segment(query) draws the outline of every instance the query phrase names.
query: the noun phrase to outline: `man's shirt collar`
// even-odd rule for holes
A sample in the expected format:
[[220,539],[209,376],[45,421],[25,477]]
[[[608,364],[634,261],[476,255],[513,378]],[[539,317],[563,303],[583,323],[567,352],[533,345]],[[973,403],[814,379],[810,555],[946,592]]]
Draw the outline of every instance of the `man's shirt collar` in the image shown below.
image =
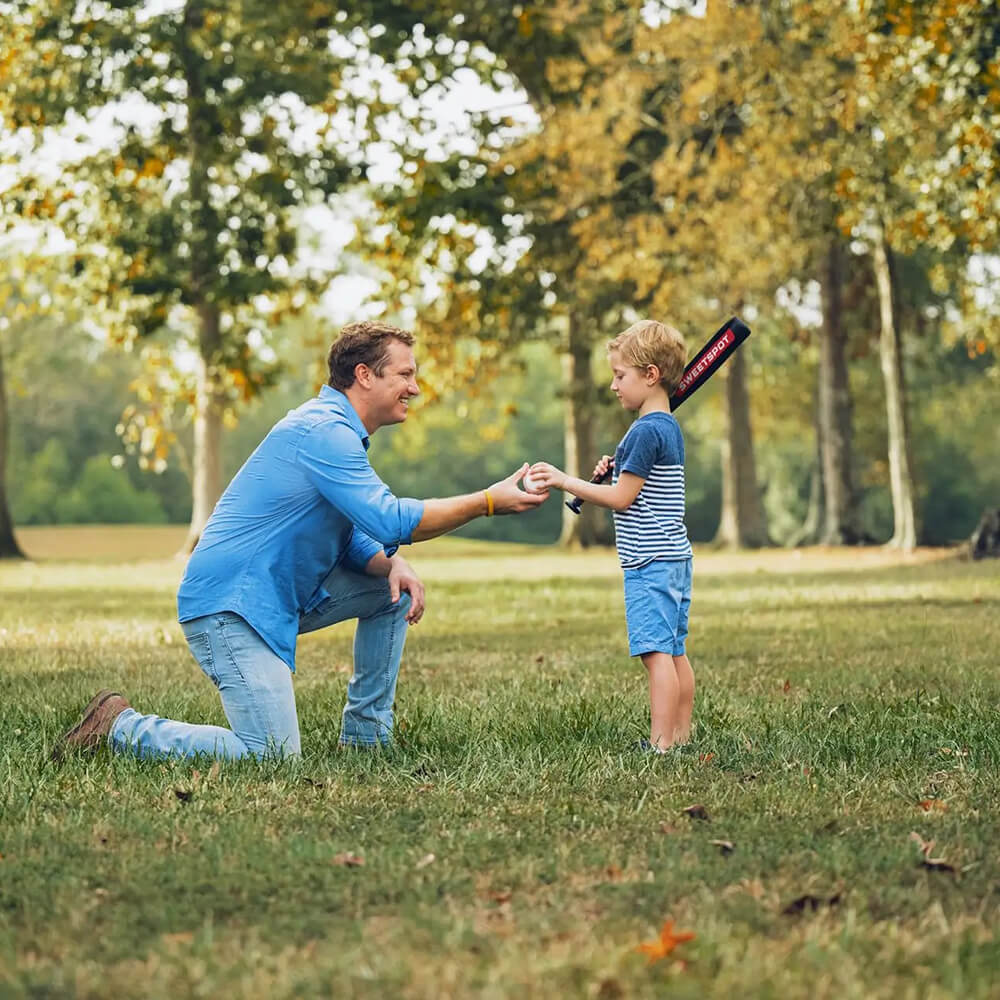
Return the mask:
[[369,449],[369,434],[359,416],[348,398],[343,392],[326,384],[321,387],[319,398],[332,404],[345,417],[361,439],[365,449]]

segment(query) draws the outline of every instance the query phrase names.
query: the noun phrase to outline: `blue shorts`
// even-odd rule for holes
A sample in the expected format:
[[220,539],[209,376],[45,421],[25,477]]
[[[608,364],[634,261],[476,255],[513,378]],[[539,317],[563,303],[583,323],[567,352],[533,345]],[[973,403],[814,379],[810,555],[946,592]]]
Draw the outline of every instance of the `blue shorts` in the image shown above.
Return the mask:
[[692,559],[682,560],[655,560],[637,569],[624,569],[625,603],[630,655],[637,656],[651,652],[662,652],[677,656],[685,654],[692,583]]

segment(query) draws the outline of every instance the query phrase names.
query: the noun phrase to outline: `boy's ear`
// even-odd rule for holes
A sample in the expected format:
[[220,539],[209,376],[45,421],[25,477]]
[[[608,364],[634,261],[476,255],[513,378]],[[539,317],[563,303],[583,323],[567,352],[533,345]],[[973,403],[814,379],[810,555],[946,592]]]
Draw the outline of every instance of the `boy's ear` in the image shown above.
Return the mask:
[[645,369],[645,373],[648,384],[653,385],[659,382],[661,378],[661,372],[657,365],[653,364],[648,364]]

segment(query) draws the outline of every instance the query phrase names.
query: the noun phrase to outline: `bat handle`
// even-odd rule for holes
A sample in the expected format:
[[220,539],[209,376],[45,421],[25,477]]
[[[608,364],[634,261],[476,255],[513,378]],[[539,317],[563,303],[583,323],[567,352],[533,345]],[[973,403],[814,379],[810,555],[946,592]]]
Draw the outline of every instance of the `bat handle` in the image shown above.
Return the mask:
[[[574,497],[572,500],[566,501],[566,505],[574,514],[579,514],[584,501],[578,497]],[[593,478],[589,481],[594,484],[599,484],[603,483],[612,476],[613,471],[610,467],[603,475],[591,477]]]

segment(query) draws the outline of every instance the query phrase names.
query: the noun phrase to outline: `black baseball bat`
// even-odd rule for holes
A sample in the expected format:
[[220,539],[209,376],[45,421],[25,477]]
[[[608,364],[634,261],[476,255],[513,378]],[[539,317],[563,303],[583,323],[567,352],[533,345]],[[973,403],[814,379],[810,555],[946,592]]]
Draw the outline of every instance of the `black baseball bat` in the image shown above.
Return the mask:
[[[671,413],[675,410],[710,378],[714,373],[738,348],[751,333],[750,328],[737,317],[733,317],[718,330],[686,367],[679,383],[669,400]],[[584,501],[576,496],[565,504],[572,511],[578,514]],[[593,477],[590,482],[596,484],[604,483],[614,472],[610,468],[604,475]]]

